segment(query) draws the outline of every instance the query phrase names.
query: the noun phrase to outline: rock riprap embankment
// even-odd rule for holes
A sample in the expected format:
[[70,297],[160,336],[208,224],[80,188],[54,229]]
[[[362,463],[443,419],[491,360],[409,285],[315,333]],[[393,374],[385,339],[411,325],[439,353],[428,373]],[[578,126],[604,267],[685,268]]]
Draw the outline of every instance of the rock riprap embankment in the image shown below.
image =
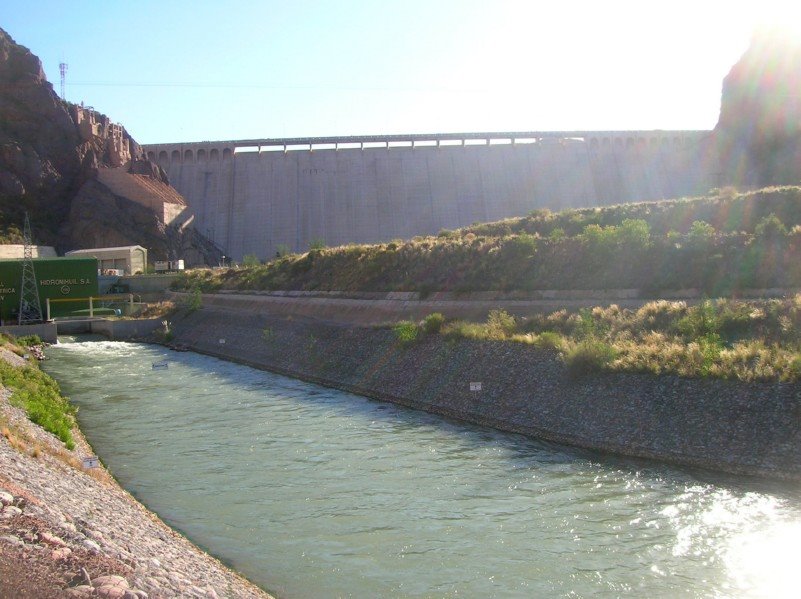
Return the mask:
[[801,480],[801,386],[796,383],[749,383],[735,380],[697,379],[642,373],[599,373],[589,376],[571,376],[556,352],[514,342],[447,338],[441,335],[422,335],[413,343],[403,344],[390,328],[346,326],[335,323],[238,308],[236,303],[204,306],[172,322],[173,339],[179,346],[341,389],[470,422],[551,441],[633,457],[641,457],[735,473]]
[[102,467],[84,470],[80,458],[91,454],[91,449],[76,429],[76,449],[68,452],[60,441],[27,419],[23,411],[9,404],[7,390],[0,387],[0,570],[0,597],[50,598],[61,597],[148,598],[188,597],[211,598],[268,598],[268,595],[199,549],[163,523],[120,487]]

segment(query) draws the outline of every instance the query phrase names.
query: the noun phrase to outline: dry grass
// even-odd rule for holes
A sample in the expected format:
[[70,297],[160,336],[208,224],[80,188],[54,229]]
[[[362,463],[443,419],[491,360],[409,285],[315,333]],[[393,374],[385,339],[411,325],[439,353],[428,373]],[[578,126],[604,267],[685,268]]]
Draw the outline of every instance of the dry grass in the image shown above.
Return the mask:
[[176,307],[175,302],[167,300],[153,303],[148,303],[145,309],[138,314],[137,318],[157,318],[169,316],[175,311]]
[[801,380],[801,294],[782,300],[741,301],[735,300],[706,301],[691,307],[682,301],[659,300],[647,303],[636,310],[621,309],[617,304],[572,312],[564,309],[548,314],[517,320],[502,311],[493,311],[485,323],[451,321],[442,328],[442,335],[481,340],[503,340],[558,351],[568,365],[576,364],[576,372],[600,370],[732,379],[744,381],[772,381],[793,382]]

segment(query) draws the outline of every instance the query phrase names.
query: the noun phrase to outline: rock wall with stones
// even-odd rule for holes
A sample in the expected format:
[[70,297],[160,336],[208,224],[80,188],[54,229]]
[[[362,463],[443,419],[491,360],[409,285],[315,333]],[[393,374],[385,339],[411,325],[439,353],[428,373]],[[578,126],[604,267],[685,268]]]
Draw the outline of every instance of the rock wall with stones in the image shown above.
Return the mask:
[[[350,327],[303,318],[287,318],[262,312],[204,307],[172,323],[175,342],[194,350],[329,386],[487,426],[590,449],[724,471],[801,480],[801,387],[791,384],[748,384],[734,381],[702,380],[640,374],[606,374],[583,378],[571,378],[556,353],[509,342],[448,341],[438,336],[425,336],[413,345],[400,346],[391,329]],[[470,383],[481,382],[481,391],[471,391]]]

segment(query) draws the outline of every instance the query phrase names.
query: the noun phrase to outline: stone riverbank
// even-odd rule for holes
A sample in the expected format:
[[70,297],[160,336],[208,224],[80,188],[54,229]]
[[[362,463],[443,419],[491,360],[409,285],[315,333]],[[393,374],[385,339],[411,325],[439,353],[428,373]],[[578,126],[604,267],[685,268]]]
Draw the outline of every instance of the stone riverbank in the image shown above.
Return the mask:
[[[172,319],[174,343],[189,349],[368,396],[467,421],[556,442],[628,456],[649,458],[732,473],[801,480],[801,385],[785,383],[757,383],[620,373],[571,378],[556,353],[517,343],[446,339],[440,336],[425,336],[407,347],[398,343],[392,329],[365,327],[204,303],[200,310]],[[471,383],[481,383],[480,390],[471,390]]]
[[[77,429],[73,431],[77,447],[71,452],[55,437],[29,421],[23,411],[9,404],[9,391],[0,386],[0,549],[0,597],[38,599],[66,597],[147,598],[191,597],[202,598],[270,598],[265,593],[173,531],[122,489],[103,467],[83,469],[82,457],[92,455],[91,448]],[[0,347],[0,358],[20,367],[25,360]]]

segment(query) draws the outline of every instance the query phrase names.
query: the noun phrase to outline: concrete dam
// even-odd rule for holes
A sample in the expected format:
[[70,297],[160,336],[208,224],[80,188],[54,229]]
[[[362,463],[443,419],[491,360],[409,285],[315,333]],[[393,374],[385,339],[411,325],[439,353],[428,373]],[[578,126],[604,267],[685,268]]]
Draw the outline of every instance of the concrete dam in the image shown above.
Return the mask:
[[165,169],[172,185],[186,198],[194,215],[195,227],[236,261],[249,254],[268,259],[282,249],[305,252],[313,242],[333,246],[351,243],[370,243],[430,234],[475,223],[525,215],[538,208],[557,210],[679,197],[704,192],[718,184],[717,161],[712,158],[711,131],[563,131],[266,139],[145,145],[148,157]]

